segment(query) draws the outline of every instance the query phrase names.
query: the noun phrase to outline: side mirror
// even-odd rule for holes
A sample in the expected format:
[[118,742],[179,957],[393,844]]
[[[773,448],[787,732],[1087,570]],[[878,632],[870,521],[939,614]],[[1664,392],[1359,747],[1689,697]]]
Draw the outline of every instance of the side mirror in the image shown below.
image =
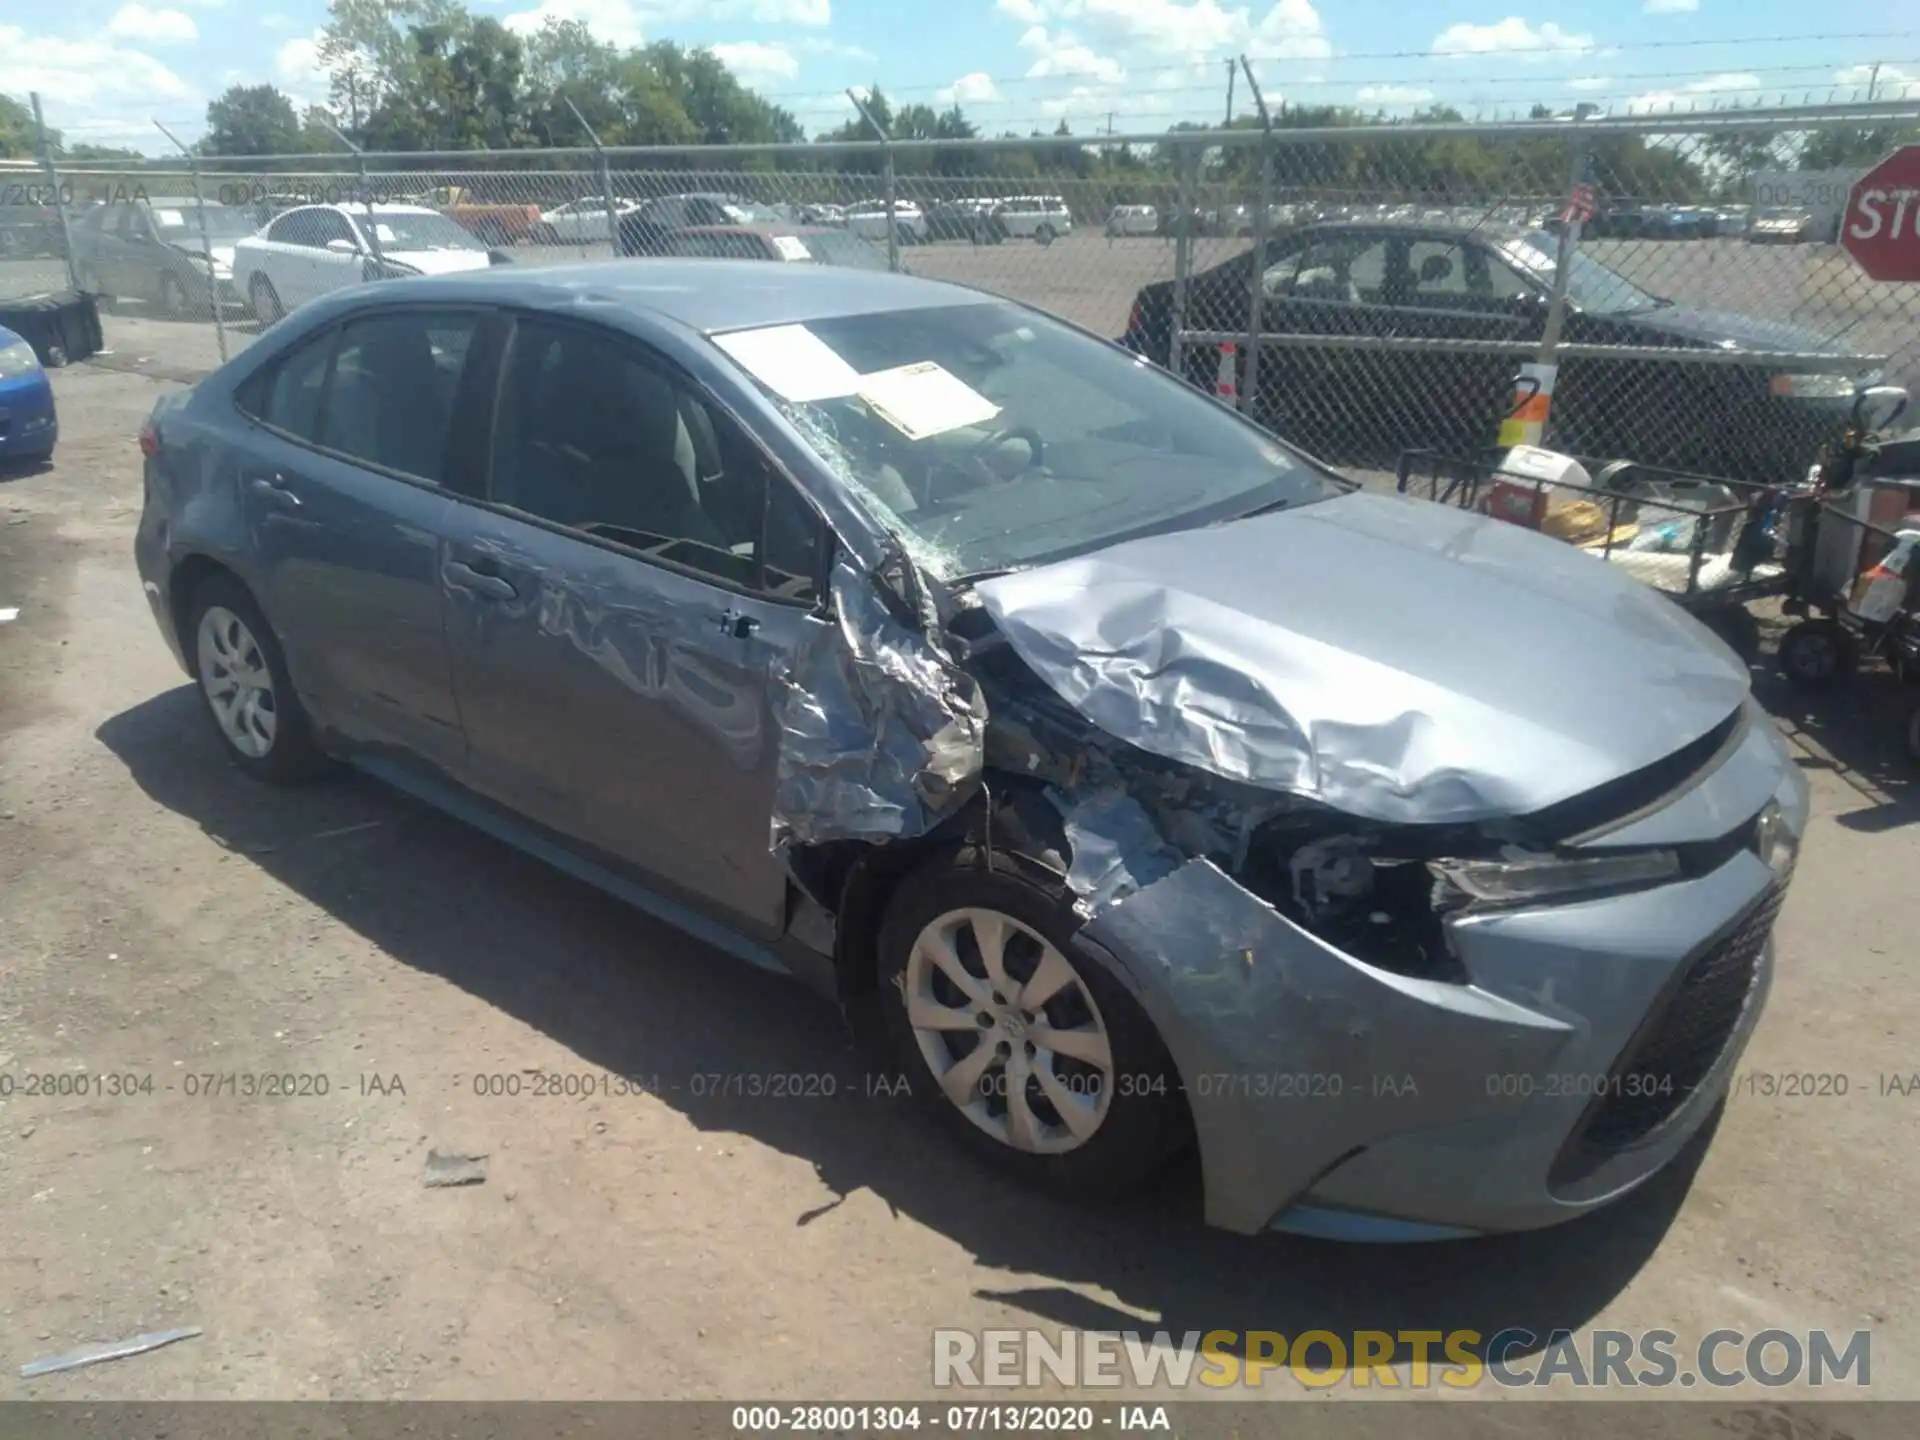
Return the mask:
[[334,254],[353,255],[358,253],[358,247],[350,240],[342,238],[335,238],[327,241],[325,246],[326,250]]
[[1860,389],[1856,394],[1854,406],[1854,426],[1866,434],[1887,429],[1906,409],[1910,395],[1903,387],[1879,385]]

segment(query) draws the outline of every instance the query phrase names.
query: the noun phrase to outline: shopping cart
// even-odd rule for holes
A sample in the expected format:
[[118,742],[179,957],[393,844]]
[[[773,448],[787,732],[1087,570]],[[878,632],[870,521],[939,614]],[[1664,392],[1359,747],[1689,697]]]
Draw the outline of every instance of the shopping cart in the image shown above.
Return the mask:
[[1623,461],[1597,462],[1534,451],[1530,456],[1571,463],[1549,474],[1517,451],[1493,450],[1462,458],[1424,449],[1402,453],[1396,469],[1397,488],[1403,493],[1492,516],[1558,537],[1669,596],[1715,631],[1746,660],[1757,658],[1759,625],[1747,607],[1757,600],[1787,595],[1806,566],[1798,549],[1810,537],[1813,491],[1758,484]]

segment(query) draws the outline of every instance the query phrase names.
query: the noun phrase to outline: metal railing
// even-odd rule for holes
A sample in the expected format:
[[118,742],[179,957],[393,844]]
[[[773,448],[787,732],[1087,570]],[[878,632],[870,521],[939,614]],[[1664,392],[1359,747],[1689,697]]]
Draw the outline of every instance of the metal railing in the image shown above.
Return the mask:
[[[107,335],[203,356],[208,367],[250,340],[264,296],[227,241],[309,205],[334,206],[354,220],[340,284],[408,272],[392,205],[431,209],[516,265],[543,266],[660,253],[814,257],[904,270],[996,292],[1135,347],[1335,463],[1386,464],[1405,447],[1474,451],[1511,434],[1518,369],[1552,399],[1542,437],[1563,448],[1757,479],[1804,471],[1853,379],[1879,371],[1898,384],[1920,382],[1920,288],[1870,281],[1818,226],[1759,225],[1758,181],[1819,153],[1824,174],[1856,138],[1920,132],[1920,104],[1910,100],[1669,116],[1291,128],[1253,88],[1263,125],[1227,131],[966,141],[902,141],[372,154],[236,158],[192,157],[170,166],[44,165],[42,173],[70,241],[55,240],[71,284],[108,298]],[[120,216],[163,199],[187,253],[162,274],[136,257]],[[752,238],[767,220],[803,243],[783,246]],[[211,336],[182,317],[228,321]]]

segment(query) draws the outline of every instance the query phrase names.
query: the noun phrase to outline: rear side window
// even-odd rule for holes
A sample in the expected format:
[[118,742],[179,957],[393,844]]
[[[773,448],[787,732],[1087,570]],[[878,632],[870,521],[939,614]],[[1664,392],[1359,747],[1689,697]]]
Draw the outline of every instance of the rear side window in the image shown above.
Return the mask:
[[246,380],[236,393],[236,404],[248,415],[294,437],[380,467],[441,484],[455,399],[477,323],[476,316],[455,312],[402,311],[353,321],[312,338]]
[[442,481],[457,389],[477,322],[471,314],[402,311],[349,322],[333,356],[332,372],[317,438],[322,446],[387,469],[437,483]]

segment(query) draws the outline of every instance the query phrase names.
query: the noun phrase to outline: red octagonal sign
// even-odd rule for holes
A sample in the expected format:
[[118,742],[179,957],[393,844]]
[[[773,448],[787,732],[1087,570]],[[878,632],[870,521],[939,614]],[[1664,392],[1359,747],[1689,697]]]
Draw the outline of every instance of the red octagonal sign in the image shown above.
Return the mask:
[[1841,224],[1840,243],[1868,276],[1881,282],[1920,281],[1920,145],[1903,147],[1879,163],[1852,187]]

